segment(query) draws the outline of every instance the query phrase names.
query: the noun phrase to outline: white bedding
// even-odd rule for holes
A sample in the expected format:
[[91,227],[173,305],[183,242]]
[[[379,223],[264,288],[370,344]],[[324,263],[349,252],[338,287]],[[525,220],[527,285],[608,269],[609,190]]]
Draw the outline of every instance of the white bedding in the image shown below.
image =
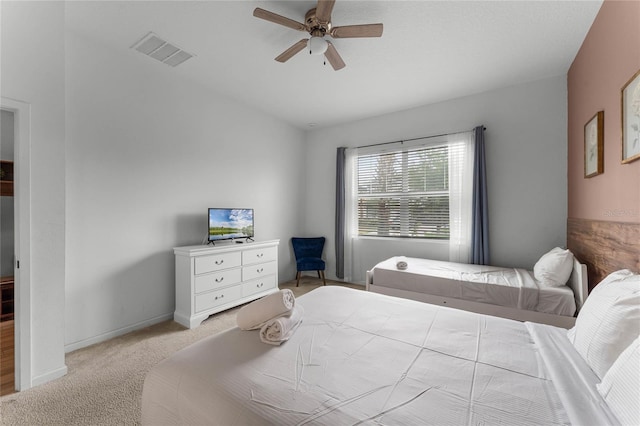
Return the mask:
[[396,267],[396,258],[390,258],[376,265],[373,269],[373,284],[416,292],[421,292],[436,296],[448,297],[514,308],[566,316],[573,316],[576,311],[574,292],[568,286],[552,287],[539,285],[532,272],[522,269],[457,263],[415,258],[407,258],[408,268],[400,272]]
[[[235,328],[203,340],[177,353],[151,370],[145,381],[142,402],[142,424],[214,424],[237,425],[255,424],[340,425],[364,424],[443,425],[521,424],[525,425],[584,424],[583,419],[612,419],[597,392],[582,400],[584,380],[576,380],[584,373],[573,348],[560,329],[503,319],[356,290],[331,286],[317,289],[296,300],[305,310],[303,322],[288,342],[278,347],[262,344],[256,331],[245,331]],[[555,371],[572,368],[569,379]],[[550,359],[556,369],[547,366]]]

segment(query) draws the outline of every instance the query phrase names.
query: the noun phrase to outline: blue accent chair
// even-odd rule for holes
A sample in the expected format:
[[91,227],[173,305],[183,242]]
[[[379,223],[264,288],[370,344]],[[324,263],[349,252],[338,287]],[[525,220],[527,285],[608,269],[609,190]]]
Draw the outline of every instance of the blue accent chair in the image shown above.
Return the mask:
[[297,272],[296,278],[297,280],[297,285],[298,287],[302,271],[317,271],[318,275],[318,278],[322,278],[324,285],[326,285],[325,274],[324,276],[325,265],[325,261],[321,259],[326,237],[303,238],[297,237],[293,237],[291,240],[296,260]]

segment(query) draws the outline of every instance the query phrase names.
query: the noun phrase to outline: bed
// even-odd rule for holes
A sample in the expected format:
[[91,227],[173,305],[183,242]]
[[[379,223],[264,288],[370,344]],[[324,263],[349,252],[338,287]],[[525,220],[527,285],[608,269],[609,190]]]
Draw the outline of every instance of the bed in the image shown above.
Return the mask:
[[543,285],[536,278],[533,271],[517,268],[507,268],[492,266],[466,264],[415,258],[406,258],[407,269],[403,270],[396,268],[399,257],[394,257],[379,263],[366,274],[366,287],[368,291],[435,304],[522,321],[531,321],[570,329],[575,323],[575,316],[586,299],[588,290],[586,266],[571,258],[569,279],[564,281],[566,285]]
[[600,380],[567,338],[567,330],[542,324],[526,323],[337,286],[317,288],[296,300],[304,309],[304,319],[289,341],[280,346],[261,344],[257,331],[242,331],[238,327],[204,339],[178,352],[153,368],[146,377],[142,398],[142,424],[147,425],[176,424],[267,425],[331,425],[386,424],[420,425],[503,424],[515,425],[618,424],[616,416],[596,387]]

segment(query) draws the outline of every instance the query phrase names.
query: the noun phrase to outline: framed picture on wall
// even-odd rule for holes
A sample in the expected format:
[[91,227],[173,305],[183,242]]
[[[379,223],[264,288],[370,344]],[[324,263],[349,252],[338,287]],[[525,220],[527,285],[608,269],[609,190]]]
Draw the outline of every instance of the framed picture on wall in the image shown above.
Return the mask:
[[596,115],[587,122],[584,127],[584,148],[585,170],[585,178],[589,178],[597,175],[603,173],[604,165],[604,111],[599,111]]
[[628,163],[640,159],[640,69],[625,85],[621,90],[622,146],[622,163]]

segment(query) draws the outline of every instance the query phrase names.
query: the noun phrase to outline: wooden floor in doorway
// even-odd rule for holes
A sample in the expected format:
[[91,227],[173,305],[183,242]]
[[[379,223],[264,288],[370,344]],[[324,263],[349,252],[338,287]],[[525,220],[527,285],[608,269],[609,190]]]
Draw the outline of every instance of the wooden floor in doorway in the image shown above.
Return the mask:
[[14,320],[0,322],[0,396],[10,394],[15,392],[15,375],[14,371],[15,359],[15,355]]

